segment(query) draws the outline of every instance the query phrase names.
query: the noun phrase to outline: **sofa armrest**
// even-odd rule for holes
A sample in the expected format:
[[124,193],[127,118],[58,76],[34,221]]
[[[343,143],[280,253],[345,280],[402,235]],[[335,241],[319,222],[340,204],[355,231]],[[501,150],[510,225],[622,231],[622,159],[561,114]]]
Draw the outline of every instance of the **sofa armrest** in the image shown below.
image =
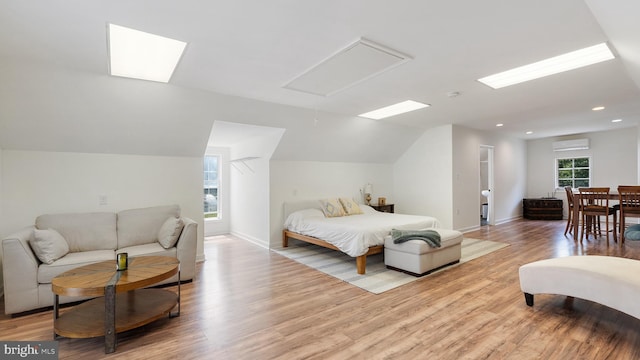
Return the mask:
[[184,227],[176,244],[177,257],[180,263],[181,280],[190,280],[195,279],[196,251],[197,251],[197,223],[191,219],[185,217],[181,217],[184,223]]
[[37,277],[39,262],[30,247],[29,242],[33,239],[35,227],[31,226],[8,236],[2,240],[2,246],[3,256],[2,263],[4,288],[5,308],[5,314],[11,314],[32,309],[38,307],[38,282]]

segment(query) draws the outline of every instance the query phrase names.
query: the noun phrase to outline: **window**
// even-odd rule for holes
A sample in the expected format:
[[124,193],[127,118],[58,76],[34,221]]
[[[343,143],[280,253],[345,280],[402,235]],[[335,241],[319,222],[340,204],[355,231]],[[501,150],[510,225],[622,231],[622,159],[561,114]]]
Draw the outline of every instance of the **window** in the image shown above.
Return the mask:
[[218,188],[219,182],[219,170],[218,166],[219,162],[219,156],[211,155],[206,155],[204,158],[204,218],[219,218],[218,200],[219,198]]
[[578,158],[568,158],[556,159],[556,168],[557,172],[556,183],[556,188],[563,188],[570,185],[572,188],[589,187],[591,178],[590,165],[591,165],[589,157],[580,157]]

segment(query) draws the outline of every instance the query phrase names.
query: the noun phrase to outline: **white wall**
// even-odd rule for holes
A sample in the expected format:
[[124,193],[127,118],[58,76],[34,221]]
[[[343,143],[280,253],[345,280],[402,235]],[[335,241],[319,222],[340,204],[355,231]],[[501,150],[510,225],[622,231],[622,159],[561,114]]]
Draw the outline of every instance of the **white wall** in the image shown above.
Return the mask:
[[401,213],[420,215],[426,215],[436,217],[444,228],[453,228],[452,207],[452,125],[447,125],[429,129],[393,164],[393,191],[396,202],[396,212]]
[[232,234],[239,236],[266,248],[269,248],[270,228],[270,216],[269,212],[270,206],[270,159],[284,132],[284,128],[276,131],[271,131],[262,136],[254,137],[242,143],[232,146],[231,150],[230,183],[231,181],[230,229]]
[[477,228],[480,222],[479,210],[480,206],[480,145],[494,146],[494,184],[493,195],[495,224],[506,222],[522,216],[521,203],[526,191],[527,171],[527,146],[524,140],[506,137],[496,134],[472,129],[460,126],[453,126],[453,228],[465,231]]
[[[528,163],[527,197],[541,197],[554,192],[555,196],[563,199],[566,214],[566,197],[563,189],[555,191],[555,159],[566,157],[590,156],[592,169],[592,185],[610,187],[613,191],[619,185],[629,185],[638,184],[640,179],[638,174],[639,168],[638,142],[639,136],[638,130],[634,128],[581,134],[569,137],[547,138],[528,141]],[[552,142],[560,140],[575,139],[578,138],[590,138],[590,148],[586,150],[556,152],[552,151]]]
[[219,164],[218,205],[218,211],[219,217],[216,219],[204,219],[204,236],[208,236],[226,234],[230,232],[230,167],[229,163],[230,149],[225,147],[207,147],[206,155],[218,155],[220,163]]
[[[271,219],[271,247],[280,247],[283,218],[283,202],[289,202],[340,196],[348,196],[361,199],[360,190],[368,181],[373,184],[373,200],[382,195],[387,197],[387,202],[395,204],[397,213],[402,213],[433,216],[439,219],[443,227],[465,230],[476,228],[480,226],[480,180],[479,157],[480,145],[494,146],[494,156],[495,192],[494,196],[496,223],[505,222],[521,216],[521,202],[526,190],[526,144],[524,140],[503,137],[458,126],[446,125],[427,130],[394,164],[337,163],[302,161],[271,161],[270,167]],[[459,215],[453,209],[459,209]]]
[[[3,216],[0,225],[0,235],[5,236],[19,229],[33,224],[38,215],[49,213],[117,211],[128,209],[170,204],[179,204],[183,215],[192,219],[198,223],[198,246],[197,255],[200,260],[204,258],[202,245],[203,237],[202,182],[203,161],[201,157],[175,157],[51,152],[6,150],[2,152],[1,176],[2,190],[0,195]],[[99,205],[99,198],[104,195],[107,199],[107,205]]]
[[234,162],[230,168],[231,187],[230,192],[231,199],[230,218],[230,232],[235,235],[259,245],[268,248],[269,230],[269,158],[260,157],[255,159],[242,162]]
[[387,164],[320,162],[306,161],[274,161],[270,163],[270,202],[271,226],[270,247],[280,247],[284,222],[283,203],[290,202],[320,199],[332,197],[352,197],[362,204],[363,200],[360,191],[366,183],[371,183],[373,188],[372,203],[377,203],[377,197],[387,197],[387,203],[395,203],[397,199],[394,195],[393,178],[393,165]]

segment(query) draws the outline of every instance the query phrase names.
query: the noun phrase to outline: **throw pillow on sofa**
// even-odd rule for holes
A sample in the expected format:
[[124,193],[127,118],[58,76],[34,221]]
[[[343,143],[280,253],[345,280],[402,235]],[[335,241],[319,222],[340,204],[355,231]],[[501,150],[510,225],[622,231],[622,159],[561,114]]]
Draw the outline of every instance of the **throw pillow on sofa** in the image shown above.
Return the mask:
[[168,249],[174,246],[176,243],[184,226],[184,222],[181,218],[169,217],[163,224],[158,232],[158,241],[163,248]]
[[61,234],[52,229],[40,230],[35,228],[34,233],[34,240],[30,242],[32,248],[36,256],[45,264],[51,264],[58,259],[66,255],[69,251],[69,247],[67,242]]

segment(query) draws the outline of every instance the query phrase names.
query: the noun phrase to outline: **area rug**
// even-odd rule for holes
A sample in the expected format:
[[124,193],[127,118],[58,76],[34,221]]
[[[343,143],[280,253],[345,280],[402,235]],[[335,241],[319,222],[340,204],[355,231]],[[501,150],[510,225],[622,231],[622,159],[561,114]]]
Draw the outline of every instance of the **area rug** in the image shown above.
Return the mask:
[[[310,267],[318,270],[375,294],[384,292],[424,277],[416,277],[397,271],[387,269],[384,264],[382,254],[367,257],[366,275],[357,275],[355,259],[341,252],[320,247],[312,244],[295,241],[286,248],[274,249],[277,253]],[[508,246],[509,244],[470,238],[463,238],[460,264],[467,262]],[[443,272],[452,266],[431,273]]]

